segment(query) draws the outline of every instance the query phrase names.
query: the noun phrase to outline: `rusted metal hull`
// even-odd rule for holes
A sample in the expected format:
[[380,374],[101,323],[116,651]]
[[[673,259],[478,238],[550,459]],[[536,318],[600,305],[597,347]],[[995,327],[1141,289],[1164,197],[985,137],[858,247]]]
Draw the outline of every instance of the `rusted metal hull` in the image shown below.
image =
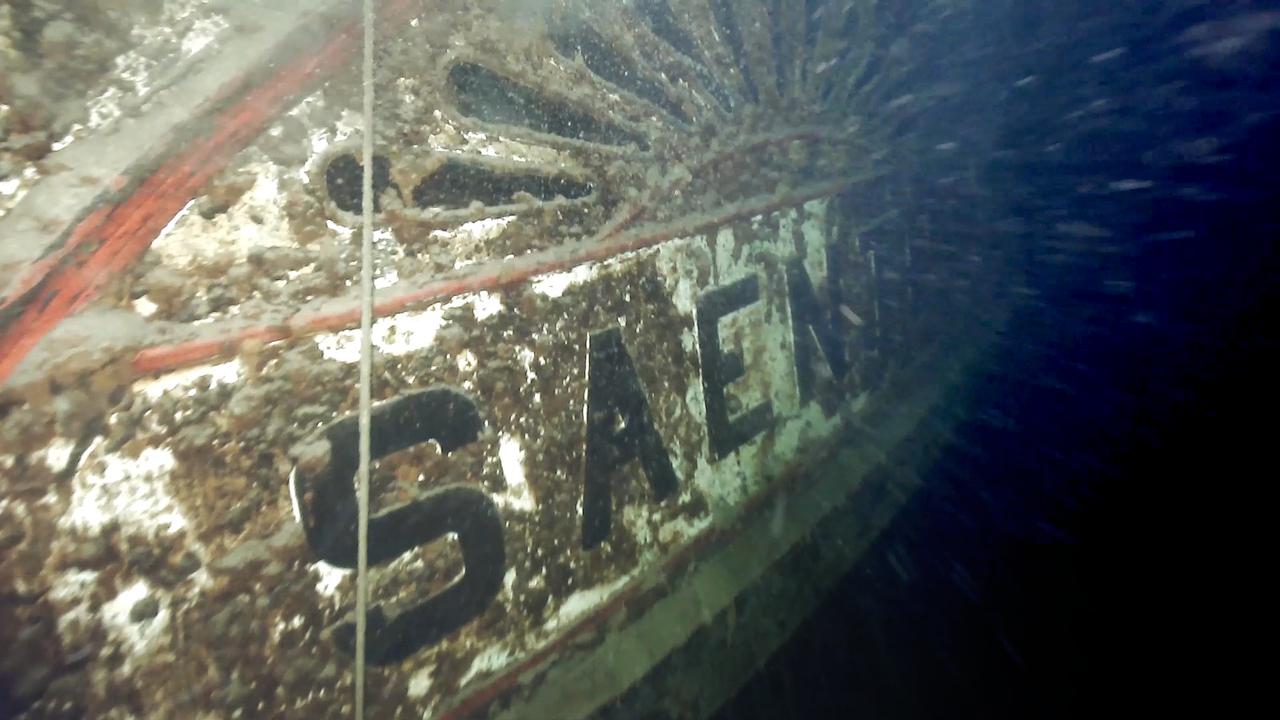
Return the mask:
[[[570,4],[530,20],[509,5],[385,3],[379,129],[374,492],[370,694],[379,717],[583,717],[625,691],[768,576],[832,512],[853,502],[864,521],[830,567],[847,565],[909,495],[912,481],[867,480],[945,386],[942,366],[888,351],[907,330],[911,297],[888,274],[911,256],[876,254],[840,196],[877,176],[859,120],[825,105],[854,97],[854,83],[831,69],[860,69],[866,58],[834,49],[821,22],[777,3],[599,4],[593,16]],[[300,29],[278,24],[272,65],[173,90],[207,98],[140,147],[140,159],[64,209],[39,256],[19,264],[2,303],[0,466],[5,472],[3,521],[20,528],[0,562],[12,639],[43,673],[25,707],[31,716],[343,717],[350,713],[355,332],[350,178],[355,27],[340,15],[307,15]],[[30,232],[33,202],[71,180],[52,175],[1,223]],[[682,18],[709,17],[723,32],[671,29],[655,7]],[[326,28],[309,47],[298,38]]]

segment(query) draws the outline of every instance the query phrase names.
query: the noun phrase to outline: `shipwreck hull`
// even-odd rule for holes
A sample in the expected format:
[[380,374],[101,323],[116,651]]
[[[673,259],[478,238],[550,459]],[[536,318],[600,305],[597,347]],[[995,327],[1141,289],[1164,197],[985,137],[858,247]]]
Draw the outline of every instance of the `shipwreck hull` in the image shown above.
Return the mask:
[[[910,236],[874,242],[865,234],[881,220],[847,199],[878,177],[875,127],[858,119],[876,86],[872,4],[719,2],[563,3],[532,14],[514,4],[391,2],[380,3],[374,181],[377,201],[369,699],[373,717],[587,717],[625,693],[658,712],[706,715],[782,640],[831,579],[848,567],[915,489],[908,445],[981,342],[915,317]],[[174,80],[138,99],[139,111],[78,135],[47,159],[0,221],[6,240],[0,320],[0,469],[4,473],[1,638],[24,662],[5,669],[11,706],[33,717],[343,717],[351,715],[355,532],[354,458],[358,336],[356,211],[359,207],[357,25],[339,2],[236,10]],[[675,706],[643,689],[679,681],[681,662],[727,657],[716,682],[689,683]],[[737,616],[744,599],[796,615],[775,623],[763,609]],[[821,557],[795,582],[795,557],[816,546]]]

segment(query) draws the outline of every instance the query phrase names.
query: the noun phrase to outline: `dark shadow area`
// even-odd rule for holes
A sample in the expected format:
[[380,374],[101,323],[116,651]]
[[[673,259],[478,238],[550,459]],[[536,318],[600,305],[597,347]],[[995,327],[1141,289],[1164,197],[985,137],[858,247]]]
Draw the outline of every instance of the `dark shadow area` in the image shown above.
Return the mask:
[[692,120],[666,93],[658,83],[642,74],[640,70],[615,50],[604,37],[588,26],[579,26],[570,28],[560,27],[551,38],[558,53],[570,60],[580,56],[591,72],[615,86],[653,103],[684,123],[689,124]]
[[[361,186],[362,180],[362,169],[360,161],[353,154],[343,154],[331,159],[325,170],[326,189],[329,197],[339,209],[356,214],[362,213],[363,191]],[[390,177],[390,162],[385,156],[375,155],[373,159],[373,178],[374,212],[381,212],[381,197],[384,190],[395,186]]]
[[613,145],[635,144],[643,148],[647,147],[644,139],[565,104],[544,96],[535,89],[514,81],[478,64],[458,62],[448,72],[448,83],[456,99],[459,112],[489,123],[521,126],[537,132],[591,142]]
[[566,178],[527,174],[500,173],[485,167],[451,160],[415,186],[412,193],[413,203],[420,208],[439,207],[448,209],[467,208],[474,200],[490,205],[510,204],[515,194],[523,192],[543,201],[554,200],[558,195],[570,200],[585,197],[593,191],[591,185]]
[[696,43],[675,17],[668,0],[638,0],[636,7],[653,34],[679,53],[689,59],[694,65],[698,81],[706,87],[723,109],[731,110],[733,106],[732,98],[707,68],[703,57]]
[[[1232,656],[1224,646],[1249,620],[1242,578],[1263,531],[1255,496],[1268,475],[1269,417],[1276,398],[1280,204],[1274,169],[1280,166],[1280,17],[1248,3],[1110,5],[1106,2],[994,4],[980,13],[991,49],[966,67],[937,62],[931,77],[961,83],[971,101],[989,106],[999,122],[990,152],[980,158],[982,183],[998,203],[986,230],[1013,252],[1005,269],[1017,309],[989,358],[972,372],[970,397],[940,459],[918,470],[925,486],[795,635],[716,716],[718,720],[801,718],[1054,718],[1140,716],[1195,704],[1216,692],[1213,665]],[[898,178],[910,198],[903,211],[931,215],[934,240],[943,245],[970,232],[945,202],[942,142],[976,136],[971,116],[939,112],[927,109],[901,132],[919,158]],[[946,272],[944,252],[915,258],[915,280]],[[1237,696],[1213,697],[1220,712]],[[957,41],[953,57],[966,57],[967,44]],[[943,312],[938,305],[918,310],[925,317]]]

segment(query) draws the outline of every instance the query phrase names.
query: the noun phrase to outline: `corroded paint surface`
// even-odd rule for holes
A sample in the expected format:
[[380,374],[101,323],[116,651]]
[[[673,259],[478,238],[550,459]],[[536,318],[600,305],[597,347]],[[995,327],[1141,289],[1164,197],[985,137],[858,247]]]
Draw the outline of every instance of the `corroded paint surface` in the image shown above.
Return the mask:
[[[373,673],[381,702],[423,710],[542,651],[646,574],[745,506],[839,426],[822,405],[856,390],[852,374],[842,382],[815,365],[825,385],[809,402],[800,402],[785,262],[801,246],[806,274],[825,288],[825,206],[818,203],[717,233],[675,241],[562,275],[545,276],[520,292],[461,296],[448,303],[378,321],[377,399],[389,400],[424,387],[449,386],[474,400],[484,425],[475,440],[446,454],[429,442],[384,457],[374,472],[374,515],[427,498],[438,489],[463,483],[483,490],[499,509],[505,553],[502,588],[458,631]],[[13,588],[59,619],[52,639],[63,652],[89,654],[90,708],[134,691],[149,708],[191,709],[210,697],[257,714],[285,696],[300,714],[327,716],[346,700],[349,657],[338,650],[331,629],[349,618],[352,574],[318,561],[298,522],[311,500],[289,493],[290,473],[325,459],[331,448],[315,449],[317,429],[354,412],[355,334],[339,333],[133,384],[85,448],[57,438],[40,454],[4,457],[45,490],[4,508],[25,521],[28,536],[7,568]],[[641,462],[627,462],[611,475],[613,521],[606,539],[595,548],[582,547],[589,337],[618,328],[678,481],[677,491],[659,502],[652,497]],[[751,406],[771,407],[771,424],[722,457],[710,450],[695,307],[700,296],[745,278],[757,279],[759,299],[717,321],[722,349],[743,355],[743,377],[724,388],[735,421]],[[375,567],[371,576],[375,603],[403,609],[446,589],[464,569],[456,541],[447,536]],[[130,672],[120,675],[102,664],[105,655]],[[841,340],[854,348],[859,334],[850,330]],[[51,564],[22,562],[46,553]]]
[[[570,647],[600,642],[599,628],[628,623],[662,596],[653,581],[690,565],[714,537],[827,452],[827,441],[861,406],[883,373],[881,305],[889,260],[865,244],[833,196],[872,176],[870,151],[855,122],[832,126],[822,104],[847,100],[861,55],[834,48],[818,19],[753,3],[670,2],[672,17],[703,18],[726,31],[676,30],[649,5],[553,3],[549,12],[528,15],[510,3],[446,3],[413,17],[380,49],[378,159],[376,399],[398,429],[374,468],[374,517],[395,528],[372,571],[374,602],[390,624],[441,597],[448,621],[378,661],[370,691],[390,716],[454,712],[459,698],[493,698]],[[12,302],[5,329],[33,349],[0,394],[0,588],[0,638],[30,663],[1,669],[31,716],[348,716],[351,657],[341,650],[355,583],[344,565],[341,435],[356,404],[352,144],[357,137],[358,80],[351,68],[331,67],[332,77],[305,96],[292,96],[307,83],[265,87],[272,107],[249,103],[264,133],[229,144],[217,125],[185,150],[219,150],[217,169],[169,157],[198,181],[176,185],[144,172],[92,220],[97,239],[121,238],[127,254],[107,243],[59,259],[69,277],[89,278],[63,306]],[[47,337],[8,321],[29,311],[48,320]],[[761,23],[774,23],[791,50],[775,59]],[[454,405],[404,404],[443,388]],[[317,46],[329,64],[347,27]],[[440,512],[448,496],[477,524]],[[461,417],[469,431],[443,440]]]

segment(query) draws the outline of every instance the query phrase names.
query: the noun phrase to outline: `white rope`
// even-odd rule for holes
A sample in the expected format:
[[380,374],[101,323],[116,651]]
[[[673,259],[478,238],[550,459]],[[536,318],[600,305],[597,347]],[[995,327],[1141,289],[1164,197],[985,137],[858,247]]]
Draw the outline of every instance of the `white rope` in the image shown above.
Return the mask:
[[362,195],[361,304],[361,341],[359,403],[358,535],[357,540],[357,576],[354,713],[356,720],[363,720],[365,693],[365,658],[368,594],[368,534],[370,490],[369,485],[372,362],[371,330],[373,310],[373,181],[373,133],[374,129],[373,90],[373,71],[374,19],[373,0],[363,0],[363,104]]

